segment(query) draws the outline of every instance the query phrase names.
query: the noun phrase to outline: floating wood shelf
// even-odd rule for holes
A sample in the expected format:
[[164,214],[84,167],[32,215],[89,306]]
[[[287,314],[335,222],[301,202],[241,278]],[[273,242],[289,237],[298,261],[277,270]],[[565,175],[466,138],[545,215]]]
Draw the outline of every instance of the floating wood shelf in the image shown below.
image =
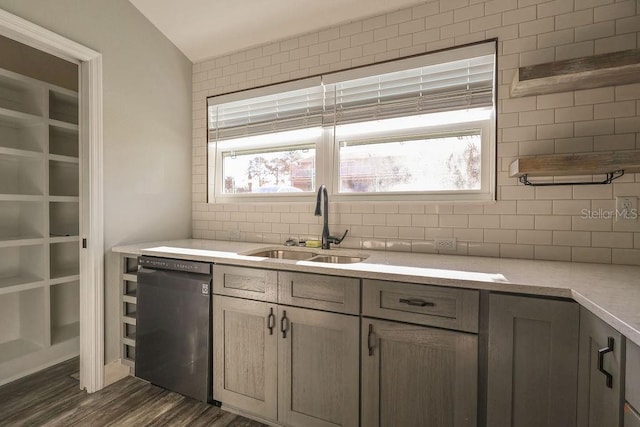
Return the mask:
[[610,86],[635,83],[640,82],[640,49],[632,49],[623,51],[541,64],[519,68],[511,85],[511,97],[519,97],[553,93]]
[[560,183],[533,184],[528,181],[528,177],[574,176],[583,175],[607,175],[607,180],[600,182],[589,182],[561,183],[565,185],[608,183],[626,173],[640,173],[640,150],[633,151],[625,151],[598,153],[552,155],[542,155],[516,159],[510,164],[510,177],[519,177],[521,182],[532,185],[560,185]]

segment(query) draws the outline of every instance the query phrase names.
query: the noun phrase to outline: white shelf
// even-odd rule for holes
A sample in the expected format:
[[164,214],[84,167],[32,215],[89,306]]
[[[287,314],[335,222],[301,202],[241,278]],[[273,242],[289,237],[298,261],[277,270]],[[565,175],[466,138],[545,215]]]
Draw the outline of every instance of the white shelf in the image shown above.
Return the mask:
[[26,157],[28,158],[43,159],[44,157],[43,153],[34,151],[18,149],[0,146],[0,154],[9,156]]
[[21,237],[23,238],[11,239],[6,239],[0,240],[0,248],[11,248],[25,246],[29,246],[40,245],[44,243],[44,239],[41,237],[31,238],[27,238]]
[[69,91],[64,91],[59,89],[54,91],[53,90],[49,91],[49,115],[50,119],[61,122],[78,125],[78,97],[76,94]]
[[[43,219],[44,209],[44,205],[41,201],[35,202],[13,201],[0,201],[0,245],[4,244],[1,242],[20,240],[39,239],[43,239],[44,223]],[[7,243],[4,245],[12,245],[16,243]]]
[[50,161],[54,161],[59,162],[74,164],[79,164],[79,160],[78,157],[74,157],[61,155],[50,154],[48,157]]
[[42,195],[34,195],[12,194],[4,194],[0,193],[0,201],[32,202],[43,201],[45,197]]
[[24,284],[42,281],[45,277],[44,266],[44,245],[42,243],[34,245],[10,246],[0,247],[0,288],[6,288]]
[[50,286],[50,304],[51,344],[53,345],[79,336],[79,281],[74,281]]
[[59,326],[52,329],[51,334],[51,345],[54,345],[74,339],[77,339],[79,336],[79,321],[68,324]]
[[79,349],[79,160],[78,93],[8,71],[0,69],[0,385],[61,358],[77,356]]
[[50,276],[52,279],[64,277],[74,276],[79,274],[79,250],[77,242],[66,242],[62,243],[50,243]]
[[63,274],[66,272],[61,272],[62,275],[60,277],[52,278],[48,281],[51,286],[70,282],[71,281],[79,281],[80,279],[80,275],[76,273],[77,274],[70,274],[72,273],[70,270],[68,275]]
[[49,127],[49,153],[52,154],[79,158],[79,138],[77,126],[73,125],[76,129],[71,129],[65,124],[61,126],[51,124]]
[[45,332],[45,295],[44,288],[36,288],[13,293],[0,295],[0,342],[0,363],[4,363],[10,360],[21,357],[29,353],[40,350],[48,344],[46,341],[48,336]]
[[0,343],[0,364],[7,362],[7,361],[19,358],[31,353],[37,352],[43,348],[43,346],[24,339],[16,339],[6,342]]
[[43,195],[45,186],[44,181],[44,162],[42,158],[37,158],[11,155],[11,154],[0,153],[0,194],[31,195]]
[[0,278],[0,295],[18,292],[21,291],[45,286],[46,282],[42,278],[27,273],[20,275]]
[[53,196],[67,196],[78,197],[79,193],[79,167],[78,162],[72,163],[50,160],[49,163],[49,194]]
[[50,202],[79,202],[79,197],[77,196],[49,196],[48,198]]

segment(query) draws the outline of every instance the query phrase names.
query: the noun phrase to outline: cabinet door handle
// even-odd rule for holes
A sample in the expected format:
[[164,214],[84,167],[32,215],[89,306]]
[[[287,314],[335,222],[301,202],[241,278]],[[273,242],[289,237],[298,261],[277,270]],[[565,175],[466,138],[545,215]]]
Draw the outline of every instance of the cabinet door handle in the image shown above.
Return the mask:
[[373,325],[369,323],[369,327],[367,340],[368,352],[369,356],[373,356],[374,353],[373,353],[375,345],[375,334],[373,330]]
[[416,298],[401,298],[398,302],[412,306],[416,306],[423,307],[427,306],[431,307],[435,306],[435,303]]
[[598,370],[605,375],[606,379],[606,385],[608,388],[612,388],[613,376],[608,372],[604,368],[604,355],[614,350],[614,337],[608,337],[608,342],[607,347],[602,348],[598,350]]
[[283,335],[283,338],[286,338],[286,334],[289,326],[289,319],[288,319],[286,314],[286,310],[284,311],[283,312],[283,317],[281,318],[281,322],[280,329]]
[[273,331],[275,324],[275,316],[273,312],[273,308],[270,308],[270,313],[268,316],[268,323],[269,335],[273,335]]

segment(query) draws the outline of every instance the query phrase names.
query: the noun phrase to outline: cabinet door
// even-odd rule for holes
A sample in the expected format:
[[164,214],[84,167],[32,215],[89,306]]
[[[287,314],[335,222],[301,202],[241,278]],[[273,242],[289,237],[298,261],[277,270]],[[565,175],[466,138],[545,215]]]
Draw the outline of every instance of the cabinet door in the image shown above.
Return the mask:
[[456,427],[477,425],[477,383],[478,347],[476,335],[420,326],[362,318],[362,425],[368,427],[421,426]]
[[[228,405],[267,419],[275,420],[277,416],[277,329],[276,325],[277,305],[214,295],[213,300],[213,398]],[[268,328],[274,324],[273,332]]]
[[279,322],[278,365],[278,415],[280,423],[293,426],[317,427],[326,426],[358,426],[359,398],[359,321],[358,317],[290,307],[279,306]]
[[[605,426],[616,427],[620,426],[622,409],[621,380],[621,356],[625,350],[621,334],[585,309],[580,308],[580,346],[578,392],[578,425],[582,427],[594,427]],[[599,369],[599,359],[602,359],[602,369],[611,375],[611,382],[607,384],[607,375]],[[609,353],[606,348],[613,348]]]
[[546,426],[568,427],[576,425],[576,396],[578,349],[578,326],[579,316],[578,305],[574,302],[506,295],[492,294],[490,298],[487,416],[487,426],[541,427]]

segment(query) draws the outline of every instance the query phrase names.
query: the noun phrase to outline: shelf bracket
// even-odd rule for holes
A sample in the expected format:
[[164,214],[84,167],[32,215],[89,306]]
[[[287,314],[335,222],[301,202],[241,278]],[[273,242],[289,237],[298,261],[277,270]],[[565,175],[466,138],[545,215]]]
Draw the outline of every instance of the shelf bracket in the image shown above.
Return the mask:
[[525,185],[534,186],[549,186],[572,185],[602,185],[611,184],[614,180],[619,178],[624,175],[624,170],[618,170],[616,171],[607,173],[606,177],[603,181],[589,182],[571,182],[547,183],[549,182],[541,183],[537,183],[529,181],[527,173],[519,177],[519,182]]

